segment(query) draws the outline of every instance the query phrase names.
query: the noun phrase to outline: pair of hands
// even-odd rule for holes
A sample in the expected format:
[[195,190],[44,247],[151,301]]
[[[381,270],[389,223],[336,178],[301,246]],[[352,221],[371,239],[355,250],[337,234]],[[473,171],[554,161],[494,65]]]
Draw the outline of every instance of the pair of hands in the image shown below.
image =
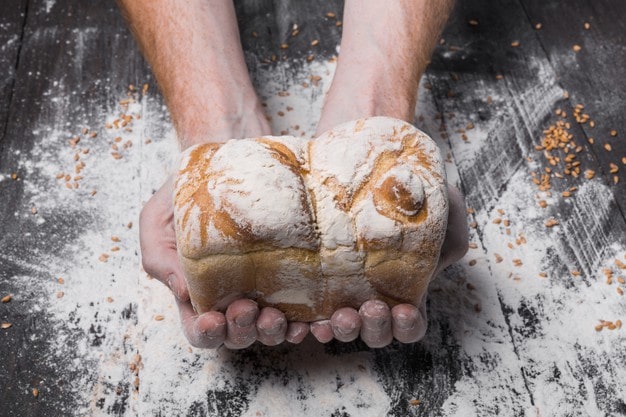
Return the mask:
[[[197,314],[192,307],[182,268],[179,262],[176,247],[173,207],[173,178],[170,178],[152,197],[142,210],[140,218],[140,239],[143,266],[146,272],[168,286],[175,295],[185,336],[192,346],[200,348],[217,348],[223,344],[230,349],[246,348],[257,341],[269,346],[277,345],[285,341],[296,344],[301,342],[310,331],[320,343],[326,343],[334,338],[347,343],[359,337],[370,347],[383,347],[392,342],[393,338],[404,343],[416,342],[424,336],[427,327],[426,304],[426,292],[418,301],[419,307],[411,304],[399,304],[390,309],[387,304],[379,300],[371,300],[364,303],[358,311],[349,307],[337,309],[330,319],[310,323],[288,322],[282,312],[272,307],[259,308],[253,300],[245,299],[236,300],[229,305],[225,313],[214,311]],[[448,226],[435,275],[464,255],[468,246],[468,236],[465,205],[462,196],[455,187],[448,186],[450,204]]]
[[[271,130],[249,75],[241,45],[235,8],[233,1],[214,1],[118,0],[147,60],[151,65],[167,103],[172,120],[182,145],[186,147],[208,138],[216,141],[269,134]],[[386,116],[409,121],[413,120],[419,83],[452,5],[452,0],[430,1],[405,1],[347,0],[343,9],[341,51],[317,128],[319,133],[344,122],[370,116]],[[260,310],[252,300],[239,300],[232,303],[225,313],[211,312],[198,315],[193,311],[176,251],[173,221],[172,182],[167,182],[148,202],[141,214],[141,242],[144,268],[150,274],[169,286],[176,296],[187,338],[196,347],[216,347],[223,343],[232,348],[243,348],[258,340],[266,344],[277,344],[285,340],[296,343],[302,340],[309,331],[322,343],[334,338],[347,341],[360,336],[369,346],[385,346],[395,337],[402,342],[413,342],[422,337],[426,329],[425,294],[415,301],[420,308],[410,305],[397,306],[392,309],[377,301],[366,302],[358,309],[340,309],[328,320],[311,323],[287,323],[283,314],[277,310],[268,308]],[[462,256],[467,248],[467,232],[463,200],[455,189],[450,189],[450,215],[448,233],[436,273]]]

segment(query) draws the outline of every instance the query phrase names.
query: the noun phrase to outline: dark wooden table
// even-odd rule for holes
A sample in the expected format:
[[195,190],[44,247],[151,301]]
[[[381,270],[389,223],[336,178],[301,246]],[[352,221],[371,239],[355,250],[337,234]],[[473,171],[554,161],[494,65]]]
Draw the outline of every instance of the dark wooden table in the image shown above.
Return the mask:
[[[299,346],[253,347],[242,352],[202,351],[187,346],[169,293],[140,270],[137,224],[139,209],[171,171],[177,154],[167,114],[151,75],[113,1],[3,0],[0,4],[0,298],[0,416],[105,415],[272,415],[397,416],[413,415],[626,416],[626,306],[622,293],[626,288],[626,118],[624,114],[626,59],[626,4],[617,0],[588,1],[497,0],[459,1],[421,85],[415,124],[437,140],[447,161],[448,178],[466,194],[472,241],[468,255],[433,282],[429,296],[429,330],[422,343],[371,350],[359,342],[319,345],[310,340]],[[331,75],[339,37],[342,3],[244,0],[236,3],[247,62],[276,132],[311,135]],[[120,114],[133,116],[124,127]]]

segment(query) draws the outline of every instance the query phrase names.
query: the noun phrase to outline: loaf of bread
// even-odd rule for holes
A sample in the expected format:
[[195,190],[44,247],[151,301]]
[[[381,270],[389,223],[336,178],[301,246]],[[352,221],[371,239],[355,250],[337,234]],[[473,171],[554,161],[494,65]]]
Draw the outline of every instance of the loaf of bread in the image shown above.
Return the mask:
[[175,186],[174,211],[178,253],[184,271],[195,311],[224,310],[231,301],[243,297],[254,299],[261,305],[279,308],[290,321],[311,321],[329,318],[336,309],[346,306],[357,308],[368,299],[380,299],[392,306],[399,303],[419,304],[436,267],[447,224],[448,202],[444,169],[438,147],[428,136],[406,122],[384,117],[373,117],[343,124],[310,141],[289,136],[268,136],[193,146],[184,152]]

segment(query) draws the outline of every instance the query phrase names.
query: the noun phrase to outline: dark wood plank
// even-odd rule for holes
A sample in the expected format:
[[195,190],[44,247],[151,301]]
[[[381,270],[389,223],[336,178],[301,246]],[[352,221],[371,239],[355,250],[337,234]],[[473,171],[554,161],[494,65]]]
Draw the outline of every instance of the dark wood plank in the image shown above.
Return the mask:
[[[473,209],[480,243],[475,255],[478,263],[485,262],[489,268],[520,364],[527,394],[540,415],[577,413],[582,408],[593,414],[593,409],[609,415],[624,412],[625,403],[617,388],[622,382],[616,373],[603,370],[612,353],[617,358],[626,358],[626,351],[620,347],[609,353],[602,338],[594,338],[593,321],[587,320],[583,331],[571,322],[577,298],[593,300],[593,317],[622,317],[626,313],[614,289],[607,296],[598,277],[599,268],[626,249],[626,223],[607,183],[597,179],[591,181],[566,175],[563,179],[556,178],[555,172],[564,173],[563,160],[553,168],[535,147],[540,143],[544,130],[559,119],[553,112],[559,107],[568,113],[574,143],[582,148],[575,159],[581,162],[581,173],[590,168],[599,172],[602,162],[588,145],[585,131],[571,119],[572,107],[564,97],[559,78],[538,39],[535,30],[516,1],[486,1],[481,3],[459,2],[458,10],[433,58],[429,76],[442,116],[442,130],[447,133],[468,204]],[[532,173],[541,174],[546,166],[552,169],[550,197],[532,185]],[[511,222],[511,235],[505,234],[506,228],[493,222],[504,218]],[[561,225],[552,229],[544,227],[544,222],[551,217],[557,218]],[[574,185],[580,189],[570,198],[561,197],[561,193]],[[537,285],[537,273],[546,271],[549,281]],[[572,329],[570,335],[562,335],[554,330],[557,325]],[[578,380],[554,378],[552,374],[565,375],[574,372]],[[546,356],[537,344],[555,349],[555,355]],[[551,202],[545,210],[537,206],[538,199],[546,199]],[[582,279],[572,279],[571,270],[581,271]],[[524,261],[519,266],[513,265],[513,259]],[[590,335],[578,339],[577,331]],[[569,314],[564,313],[562,305],[568,305]],[[526,238],[518,244],[521,234]]]
[[[13,89],[15,78],[15,72],[18,65],[19,54],[21,47],[27,9],[27,0],[10,0],[0,3],[0,149],[2,149],[2,139],[5,133],[8,115],[8,109],[13,96]],[[3,162],[0,158],[0,168]]]
[[307,57],[328,57],[336,54],[341,34],[341,18],[343,11],[343,2],[339,0],[328,1],[322,4],[314,2],[299,2],[295,0],[253,0],[243,1],[235,1],[242,43],[250,69],[254,74],[256,65],[268,64],[287,60],[296,61],[303,60]]
[[[581,125],[586,139],[592,138],[594,143],[590,146],[599,163],[599,171],[610,185],[622,213],[626,213],[626,158],[626,121],[621,104],[626,96],[626,83],[622,79],[626,71],[626,21],[616,17],[626,15],[626,4],[618,1],[578,1],[565,7],[555,3],[536,0],[519,0],[532,23],[541,23],[541,29],[535,32],[557,75],[559,84],[570,93],[570,100],[572,107],[578,104],[584,105],[583,113],[588,114],[595,124],[594,128],[589,121]],[[619,171],[611,173],[612,163]],[[604,149],[607,144],[611,146],[611,152]],[[581,48],[579,52],[574,51],[575,45]],[[610,135],[613,130],[617,131],[617,136]],[[589,29],[584,28],[587,23]]]

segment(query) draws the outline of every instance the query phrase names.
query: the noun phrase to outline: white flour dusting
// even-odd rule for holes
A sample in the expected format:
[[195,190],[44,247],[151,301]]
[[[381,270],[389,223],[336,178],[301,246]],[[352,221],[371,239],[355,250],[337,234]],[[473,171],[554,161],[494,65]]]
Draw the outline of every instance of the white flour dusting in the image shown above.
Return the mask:
[[45,5],[46,13],[50,13],[51,9],[52,9],[56,2],[56,0],[46,0],[45,3]]

